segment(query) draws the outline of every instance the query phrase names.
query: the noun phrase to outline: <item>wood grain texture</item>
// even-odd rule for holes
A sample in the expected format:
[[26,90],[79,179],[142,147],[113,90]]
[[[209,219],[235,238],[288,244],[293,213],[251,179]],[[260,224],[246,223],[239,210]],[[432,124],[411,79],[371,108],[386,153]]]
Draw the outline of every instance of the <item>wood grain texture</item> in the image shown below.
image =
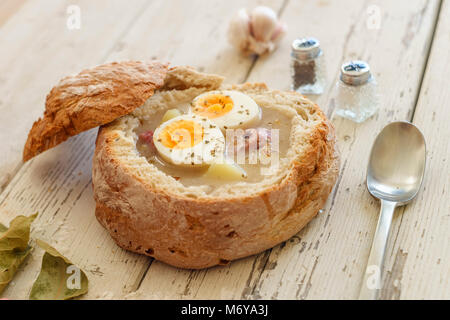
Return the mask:
[[[96,131],[92,130],[73,138],[27,163],[19,170],[0,197],[0,222],[5,223],[17,215],[37,211],[41,212],[39,218],[35,221],[32,236],[41,237],[69,256],[74,263],[87,270],[91,285],[89,292],[84,298],[98,298],[123,297],[137,289],[142,278],[150,263],[150,259],[127,252],[117,247],[95,219],[93,198],[91,186],[91,163]],[[139,14],[130,19],[117,37],[110,39],[113,45],[101,51],[104,55],[96,57],[97,63],[126,59],[153,59],[169,60],[174,64],[189,64],[207,72],[223,73],[231,83],[244,80],[252,63],[229,48],[225,40],[227,22],[242,4],[237,0],[224,3],[205,5],[205,1],[199,1],[195,4],[184,2],[151,1],[146,8],[136,6]],[[40,253],[37,249],[28,264],[7,289],[3,295],[12,298],[26,298],[40,267]],[[55,78],[53,84],[66,73],[76,72],[74,64],[87,61],[86,56],[94,50],[90,41],[103,35],[100,31],[94,31],[85,42],[79,39],[78,48],[80,57],[67,57],[68,66],[52,65]],[[110,12],[98,9],[107,5],[95,2],[81,6],[86,15],[91,15],[100,24],[110,24]],[[50,88],[46,88],[33,87],[31,91],[43,102],[46,93]],[[250,1],[249,5],[254,7],[257,3],[268,4],[275,8],[282,5],[282,1]],[[128,3],[119,0],[114,7],[117,12],[128,10]],[[48,59],[51,54],[45,50],[36,60],[29,58],[34,64]],[[26,121],[33,122],[42,111],[43,105],[35,116],[22,110],[20,114],[27,114]],[[16,136],[11,132],[2,129],[1,133],[10,140]],[[65,37],[60,34],[54,36],[59,45],[64,44]],[[19,23],[23,17],[18,15],[9,21]],[[12,100],[18,102],[25,109],[25,104],[20,103],[20,97],[18,93]],[[188,41],[184,38],[184,34],[194,34]],[[9,128],[17,125],[10,120]],[[26,128],[16,134],[26,134]],[[178,23],[167,24],[168,19]],[[210,28],[204,28],[205,20]],[[212,47],[208,51],[201,48]]]
[[21,7],[27,0],[3,0],[0,4],[0,27],[8,21],[10,17],[12,17]]
[[450,135],[450,114],[448,110],[448,103],[450,96],[448,76],[450,72],[450,1],[443,1],[438,23],[434,38],[431,52],[418,102],[412,122],[419,127],[425,136],[427,151],[427,163],[422,191],[418,195],[416,200],[406,207],[403,213],[395,240],[389,250],[389,272],[386,278],[382,298],[389,299],[395,298],[406,299],[450,299],[450,209],[449,205],[450,193],[450,165],[449,161],[450,149],[448,139]]
[[[449,298],[449,277],[448,144],[445,139],[449,133],[447,113],[449,61],[449,3],[444,2],[417,108],[414,114],[439,8],[438,0],[390,1],[386,0],[362,1],[353,0],[249,1],[244,6],[251,7],[262,2],[278,10],[289,27],[289,33],[277,51],[256,61],[239,56],[226,42],[225,35],[228,19],[243,5],[241,1],[213,2],[162,1],[142,2],[135,7],[118,0],[111,5],[105,5],[103,1],[78,1],[90,29],[77,37],[65,30],[65,8],[69,2],[51,2],[45,7],[27,1],[0,29],[0,45],[8,44],[8,50],[0,50],[0,110],[12,116],[0,119],[0,177],[15,176],[0,196],[0,222],[5,223],[18,214],[41,212],[32,229],[32,237],[45,239],[86,271],[90,280],[90,292],[83,298],[224,299],[254,299],[263,298],[308,299],[321,298],[348,299],[357,297],[377,220],[380,203],[370,197],[365,189],[365,171],[371,144],[382,127],[392,120],[411,119],[424,131],[428,145],[428,161],[424,189],[413,203],[396,211],[385,264],[386,275],[381,298]],[[236,261],[226,266],[197,271],[182,270],[119,249],[95,219],[91,185],[91,161],[96,131],[88,131],[39,156],[19,169],[21,148],[29,127],[42,111],[45,94],[59,78],[93,64],[122,59],[166,59],[175,64],[190,64],[203,71],[223,74],[229,82],[264,81],[274,88],[286,90],[290,87],[289,68],[290,43],[294,38],[312,34],[321,40],[328,68],[328,84],[325,94],[313,98],[332,117],[334,106],[332,85],[337,80],[340,64],[345,60],[357,58],[368,60],[377,78],[383,96],[380,112],[360,126],[334,116],[342,157],[342,174],[325,210],[301,232],[283,244],[256,256]],[[40,267],[41,252],[36,249],[2,296],[13,298],[26,298]],[[367,29],[369,5],[377,5],[381,14],[380,29]],[[23,21],[29,21],[29,27],[17,28]],[[40,70],[47,73],[40,78]]]
[[[382,13],[381,29],[370,30],[366,28],[368,3],[349,1],[344,2],[324,1],[289,1],[281,17],[289,26],[288,39],[313,34],[321,40],[327,59],[329,85],[324,95],[315,100],[331,115],[333,110],[332,85],[337,78],[340,65],[344,60],[359,58],[370,61],[380,84],[380,90],[383,94],[380,112],[361,126],[336,118],[335,123],[340,141],[342,157],[342,175],[325,211],[296,236],[284,243],[255,257],[244,259],[228,266],[193,272],[174,270],[170,272],[161,272],[166,267],[156,261],[152,264],[138,292],[145,296],[163,292],[165,298],[183,298],[206,299],[211,297],[228,299],[247,298],[309,299],[320,298],[347,299],[357,297],[377,220],[379,204],[367,194],[364,183],[367,159],[371,144],[379,130],[390,121],[398,119],[409,119],[414,109],[416,96],[419,90],[438,7],[438,2],[419,1],[401,2],[375,1]],[[290,44],[288,40],[272,55],[258,60],[250,74],[249,81],[265,81],[272,87],[286,90],[290,87],[289,68],[289,56]],[[310,12],[320,12],[319,16],[312,16]],[[402,74],[402,81],[398,81],[398,74]],[[398,231],[398,222],[393,229]]]
[[[242,1],[235,0],[225,2],[196,0],[198,1],[173,1],[169,3],[162,1],[154,1],[128,31],[126,36],[117,42],[113,51],[108,57],[106,61],[116,61],[126,59],[140,60],[149,58],[169,61],[173,65],[188,65],[196,67],[199,71],[219,74],[225,77],[227,83],[238,83],[245,80],[249,69],[253,63],[253,59],[242,56],[228,44],[227,39],[228,22],[235,13],[242,5]],[[267,5],[275,9],[281,8],[284,0],[251,0],[246,2],[250,8],[258,4]]]
[[[31,126],[43,113],[46,95],[61,78],[69,74],[77,73],[83,69],[103,62],[118,39],[148,4],[146,0],[135,0],[133,6],[129,6],[121,0],[106,1],[108,0],[94,1],[83,0],[71,1],[40,0],[26,2],[0,29],[0,100],[0,111],[4,116],[0,117],[0,192],[21,166],[21,153]],[[69,5],[79,5],[81,12],[81,30],[69,30],[66,25],[68,15],[66,11]]]
[[[32,227],[31,236],[48,242],[77,265],[84,269],[90,282],[89,298],[101,298],[113,292],[123,293],[134,289],[146,268],[147,258],[126,252],[115,246],[108,235],[93,217],[94,204],[91,183],[91,159],[95,142],[96,130],[94,129],[71,139],[70,143],[65,143],[29,162],[24,165],[0,198],[1,222],[6,222],[16,215],[21,214],[28,215],[33,212],[40,212]],[[12,283],[5,291],[3,295],[10,298],[27,298],[33,282],[39,273],[42,251],[36,248]]]
[[[326,33],[322,35],[322,44],[327,55],[327,62],[334,72],[329,79],[331,85],[336,81],[340,64],[346,60],[358,58],[369,62],[379,85],[379,89],[382,94],[380,110],[374,117],[359,125],[337,117],[333,117],[338,136],[342,159],[341,177],[325,211],[302,232],[283,247],[274,248],[268,259],[267,264],[275,268],[265,268],[259,279],[254,291],[264,298],[286,298],[307,299],[322,298],[345,299],[357,297],[361,283],[378,217],[379,203],[368,194],[365,187],[366,168],[371,146],[377,134],[385,125],[394,120],[409,120],[413,112],[420,86],[439,5],[438,1],[410,1],[407,6],[403,1],[390,2],[384,1],[374,1],[369,4],[378,6],[382,14],[380,29],[370,29],[366,28],[368,3],[360,3],[352,21],[348,27],[345,37],[337,39],[343,46],[338,48],[332,46],[337,37],[327,41]],[[329,115],[333,114],[334,105],[332,88],[329,86],[328,92],[317,99],[318,103],[325,108]],[[259,68],[258,64],[251,76],[256,79],[264,75],[264,69],[271,63],[266,63]],[[402,210],[398,210],[391,232],[393,236],[398,231]],[[329,29],[334,30],[331,19],[326,21]],[[283,84],[282,79],[272,79],[277,85]],[[341,4],[348,11],[349,5]],[[342,16],[338,15],[340,21],[345,21]],[[386,266],[392,258],[387,257]],[[285,81],[282,88],[288,85]],[[396,240],[391,236],[390,241]]]

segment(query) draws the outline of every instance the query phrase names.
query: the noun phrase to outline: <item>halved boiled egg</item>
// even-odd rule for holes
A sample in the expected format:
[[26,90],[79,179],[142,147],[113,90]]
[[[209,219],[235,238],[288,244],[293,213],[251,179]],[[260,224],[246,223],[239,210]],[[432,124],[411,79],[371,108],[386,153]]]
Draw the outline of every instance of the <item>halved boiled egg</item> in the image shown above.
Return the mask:
[[160,156],[166,161],[173,164],[192,167],[193,166],[201,166],[208,165],[223,157],[225,146],[225,139],[221,131],[217,125],[205,118],[194,114],[182,115],[173,118],[161,124],[155,131],[153,137],[154,144]]
[[260,120],[261,116],[260,108],[252,98],[247,95],[237,91],[232,91],[224,90],[222,91],[212,91],[204,93],[196,97],[193,101],[190,108],[190,112],[207,118],[217,124],[222,130],[249,127],[255,124]]

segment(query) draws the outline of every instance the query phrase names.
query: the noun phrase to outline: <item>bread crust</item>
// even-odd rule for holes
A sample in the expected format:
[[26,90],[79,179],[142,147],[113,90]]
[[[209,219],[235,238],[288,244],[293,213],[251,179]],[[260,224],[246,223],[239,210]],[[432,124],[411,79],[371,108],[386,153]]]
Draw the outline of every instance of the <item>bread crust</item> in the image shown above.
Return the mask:
[[[233,260],[259,253],[289,239],[300,231],[323,207],[333,187],[339,172],[339,158],[337,152],[329,154],[312,177],[297,187],[295,205],[289,212],[276,212],[272,209],[281,201],[277,197],[280,193],[269,195],[271,192],[259,195],[253,199],[241,199],[232,203],[219,201],[210,203],[192,201],[162,196],[159,200],[157,194],[146,195],[146,202],[152,203],[136,210],[132,204],[128,202],[125,194],[119,199],[120,189],[126,186],[125,184],[116,189],[116,194],[110,193],[116,199],[109,201],[96,200],[96,218],[108,231],[117,244],[124,249],[149,256],[179,268],[199,269],[226,264]],[[124,205],[111,205],[122,201]],[[242,207],[247,201],[251,205]]]
[[23,152],[23,161],[27,161],[38,154],[55,146],[72,136],[95,127],[108,123],[132,111],[143,104],[164,82],[169,64],[154,61],[150,62],[128,61],[109,63],[85,70],[74,76],[65,77],[51,90],[46,99],[46,106],[43,118],[38,119],[33,125],[29,133]]
[[117,142],[124,138],[109,126],[99,129],[93,161],[93,182],[97,219],[109,232],[118,245],[125,249],[150,256],[177,267],[199,269],[227,263],[232,260],[255,254],[272,247],[296,234],[313,218],[324,205],[339,174],[339,157],[336,147],[336,140],[333,126],[318,107],[298,93],[269,90],[265,84],[253,84],[233,85],[232,89],[247,91],[265,91],[275,96],[291,95],[297,103],[292,106],[301,115],[307,118],[307,111],[317,119],[307,134],[304,150],[301,155],[292,160],[286,176],[278,183],[250,195],[229,197],[200,197],[194,198],[160,190],[144,178],[136,173],[136,169],[121,162],[117,157],[118,147]]

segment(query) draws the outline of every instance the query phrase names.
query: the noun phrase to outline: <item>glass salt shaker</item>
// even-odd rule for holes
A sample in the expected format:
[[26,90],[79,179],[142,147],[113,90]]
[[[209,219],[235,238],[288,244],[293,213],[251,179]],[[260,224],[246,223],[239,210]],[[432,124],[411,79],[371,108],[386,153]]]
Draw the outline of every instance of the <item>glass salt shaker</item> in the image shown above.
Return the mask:
[[322,48],[321,50],[319,40],[312,37],[302,38],[294,40],[292,44],[291,59],[291,67],[292,85],[291,89],[303,94],[319,94],[323,93],[325,80],[325,67]]
[[336,109],[335,113],[340,116],[358,123],[365,121],[377,111],[379,102],[379,97],[377,91],[377,85],[375,79],[371,74],[369,64],[363,61],[352,61],[342,64],[340,78],[337,82],[335,88],[335,97]]

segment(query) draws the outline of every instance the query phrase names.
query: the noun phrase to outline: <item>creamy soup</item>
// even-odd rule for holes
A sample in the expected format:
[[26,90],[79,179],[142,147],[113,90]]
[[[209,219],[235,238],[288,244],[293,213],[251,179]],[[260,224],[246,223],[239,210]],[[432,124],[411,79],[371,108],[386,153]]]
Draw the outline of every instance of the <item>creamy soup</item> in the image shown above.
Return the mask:
[[[137,148],[140,154],[146,158],[148,162],[154,165],[160,170],[173,177],[185,186],[209,185],[213,188],[220,185],[241,182],[255,183],[263,180],[268,171],[269,167],[274,164],[270,157],[280,159],[286,157],[289,146],[292,117],[275,109],[262,107],[260,119],[258,123],[253,123],[251,128],[244,128],[239,132],[244,134],[243,140],[239,144],[236,140],[226,139],[226,153],[228,157],[231,157],[230,153],[234,153],[234,161],[247,173],[244,179],[233,181],[226,181],[215,178],[205,177],[204,174],[208,170],[208,166],[200,167],[187,167],[179,166],[169,163],[162,158],[149,139],[144,138],[146,134],[150,133],[150,138],[155,130],[161,123],[166,110],[155,113],[150,120],[141,121],[141,124],[135,129],[135,133],[138,135]],[[187,113],[189,105],[180,105],[177,109],[183,114]],[[253,141],[254,145],[249,147]],[[224,132],[225,137],[228,135]]]

